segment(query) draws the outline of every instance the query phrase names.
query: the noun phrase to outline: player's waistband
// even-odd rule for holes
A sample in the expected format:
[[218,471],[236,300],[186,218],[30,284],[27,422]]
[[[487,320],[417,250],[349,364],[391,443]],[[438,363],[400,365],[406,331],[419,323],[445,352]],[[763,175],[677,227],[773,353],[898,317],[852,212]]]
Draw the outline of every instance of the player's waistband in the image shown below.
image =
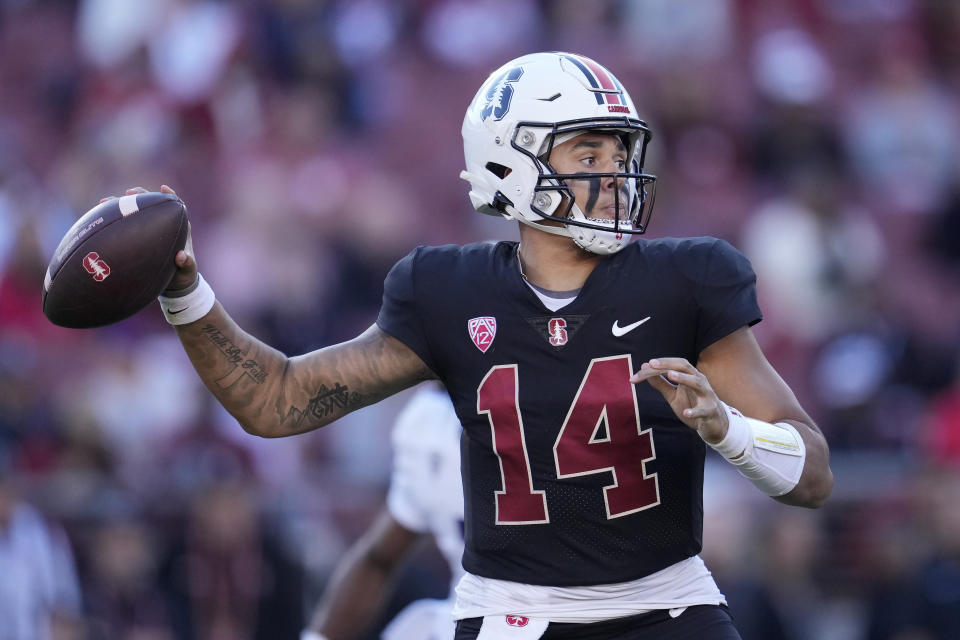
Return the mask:
[[497,615],[519,615],[561,623],[577,623],[596,622],[662,610],[693,606],[727,604],[700,556],[693,556],[655,573],[637,580],[611,584],[574,587],[554,587],[519,583],[487,578],[468,573],[459,582],[456,589],[456,602],[453,613],[454,618],[459,619]]

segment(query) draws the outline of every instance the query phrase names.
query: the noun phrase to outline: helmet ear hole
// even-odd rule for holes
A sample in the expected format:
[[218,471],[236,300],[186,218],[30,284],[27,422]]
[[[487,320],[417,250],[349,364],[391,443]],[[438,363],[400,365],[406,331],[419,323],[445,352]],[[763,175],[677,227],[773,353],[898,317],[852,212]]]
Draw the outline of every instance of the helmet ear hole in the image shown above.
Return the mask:
[[492,162],[488,162],[485,166],[486,169],[501,179],[505,178],[510,172],[509,168],[503,165],[496,163]]

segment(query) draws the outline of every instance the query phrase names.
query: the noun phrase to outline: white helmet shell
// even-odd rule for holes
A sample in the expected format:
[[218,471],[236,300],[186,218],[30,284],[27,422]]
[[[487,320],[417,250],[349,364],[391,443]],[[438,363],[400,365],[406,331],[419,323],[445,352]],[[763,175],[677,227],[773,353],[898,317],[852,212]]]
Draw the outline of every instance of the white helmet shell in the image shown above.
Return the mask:
[[[477,211],[519,221],[547,232],[571,237],[583,249],[600,254],[611,254],[625,247],[631,235],[644,232],[652,206],[655,177],[641,172],[650,131],[638,117],[630,96],[611,73],[590,58],[570,53],[554,52],[532,54],[513,60],[492,73],[479,90],[467,110],[462,127],[466,168],[460,175],[471,184],[470,199]],[[612,220],[587,218],[573,200],[571,190],[547,162],[552,147],[590,130],[620,134],[628,150],[627,171],[609,175],[627,183],[626,216]],[[544,224],[551,220],[562,224]]]

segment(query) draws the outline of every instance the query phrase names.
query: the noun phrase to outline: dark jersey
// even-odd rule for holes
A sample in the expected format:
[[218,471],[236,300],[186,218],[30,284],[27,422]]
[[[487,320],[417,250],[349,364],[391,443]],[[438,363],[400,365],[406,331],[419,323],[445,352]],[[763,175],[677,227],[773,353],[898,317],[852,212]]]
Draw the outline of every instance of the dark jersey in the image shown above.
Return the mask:
[[556,312],[548,310],[519,274],[516,242],[482,243],[464,246],[420,247],[395,265],[387,277],[378,326],[414,350],[445,384],[463,427],[461,445],[465,508],[465,569],[476,575],[530,584],[569,586],[622,582],[646,576],[701,551],[704,444],[696,432],[680,422],[660,394],[648,384],[631,385],[628,378],[646,359],[679,356],[695,363],[701,350],[737,329],[760,321],[754,274],[748,261],[726,242],[712,238],[639,240],[599,263],[574,301]]

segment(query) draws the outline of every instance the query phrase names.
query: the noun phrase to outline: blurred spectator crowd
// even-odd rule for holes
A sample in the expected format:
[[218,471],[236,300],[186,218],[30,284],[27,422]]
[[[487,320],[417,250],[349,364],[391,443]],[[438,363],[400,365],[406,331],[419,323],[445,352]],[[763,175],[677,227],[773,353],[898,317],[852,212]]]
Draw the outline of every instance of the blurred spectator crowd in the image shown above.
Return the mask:
[[[458,174],[462,161],[459,127],[465,107],[489,71],[512,57],[535,50],[572,50],[596,58],[618,75],[655,132],[647,167],[660,178],[650,235],[716,235],[730,240],[753,260],[766,321],[755,328],[764,349],[826,434],[832,448],[837,490],[820,512],[791,510],[763,498],[711,458],[706,497],[705,555],[749,640],[918,640],[955,638],[960,619],[960,4],[949,0],[719,0],[693,5],[667,0],[0,0],[0,639],[218,640],[295,638],[330,569],[379,506],[388,477],[389,427],[406,394],[362,411],[327,430],[278,442],[249,437],[210,400],[156,306],[116,326],[80,332],[53,327],[40,312],[40,290],[46,263],[67,227],[101,198],[134,186],[173,186],[189,206],[200,269],[242,327],[291,355],[353,337],[374,322],[387,269],[416,245],[515,237],[513,225],[473,213]],[[401,598],[444,592],[443,565],[424,554],[411,568]],[[45,622],[17,618],[29,609],[50,611]]]

